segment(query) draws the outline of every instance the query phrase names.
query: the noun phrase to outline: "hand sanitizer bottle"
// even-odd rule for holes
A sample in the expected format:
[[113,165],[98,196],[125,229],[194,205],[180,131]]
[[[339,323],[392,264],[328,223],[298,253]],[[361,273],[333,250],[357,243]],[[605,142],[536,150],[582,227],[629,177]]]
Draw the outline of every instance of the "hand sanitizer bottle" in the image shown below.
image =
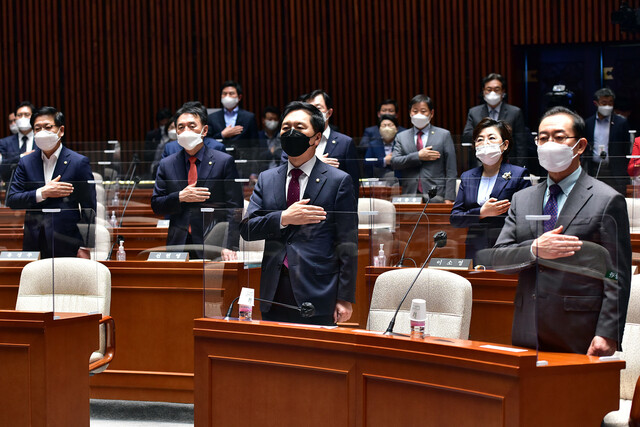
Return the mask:
[[126,253],[123,245],[125,241],[121,240],[117,254],[117,261],[126,261]]
[[115,211],[112,211],[111,217],[110,218],[109,223],[112,228],[116,228],[118,225],[117,219],[116,216]]
[[382,267],[386,266],[386,258],[385,253],[383,248],[384,246],[384,244],[380,244],[380,248],[378,258],[378,266]]

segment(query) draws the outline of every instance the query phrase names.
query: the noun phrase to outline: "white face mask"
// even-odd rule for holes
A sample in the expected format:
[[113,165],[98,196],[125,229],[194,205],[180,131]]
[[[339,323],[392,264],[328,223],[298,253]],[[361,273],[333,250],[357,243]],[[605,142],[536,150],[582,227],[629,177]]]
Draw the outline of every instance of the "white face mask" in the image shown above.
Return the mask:
[[54,133],[46,130],[42,130],[34,135],[34,140],[38,148],[43,151],[49,151],[53,149],[56,145],[59,139],[58,133]]
[[598,113],[601,115],[605,117],[609,117],[612,114],[614,106],[598,106]]
[[265,120],[264,125],[265,123],[265,126],[268,130],[273,131],[277,129],[279,124],[279,121],[275,120]]
[[12,134],[17,134],[19,130],[17,125],[16,123],[12,123],[11,125],[10,123],[10,130]]
[[238,105],[239,101],[237,97],[234,97],[226,96],[221,98],[221,102],[224,108],[231,110],[235,108]]
[[19,118],[18,118],[16,122],[17,126],[20,131],[27,131],[31,129],[31,127],[30,118],[23,117]]
[[502,99],[502,95],[497,94],[497,93],[492,91],[488,94],[485,94],[484,97],[485,102],[491,106],[495,106],[499,104],[499,103]]
[[554,141],[549,141],[542,145],[538,145],[537,150],[540,165],[549,172],[556,173],[566,170],[570,165],[572,161],[578,154],[573,154],[573,150],[579,141],[578,141],[572,146],[558,143]]
[[430,122],[430,117],[426,116],[422,114],[416,114],[411,117],[411,121],[414,126],[418,129],[422,129],[427,126]]
[[499,144],[485,144],[477,148],[476,149],[476,157],[484,164],[490,166],[496,164],[500,159],[502,155],[501,147],[504,143]]
[[193,150],[197,145],[201,143],[202,139],[202,132],[199,134],[194,132],[190,130],[186,130],[178,135],[177,138],[179,145],[187,151]]
[[168,136],[171,141],[172,139],[172,141],[177,139],[177,133],[176,129],[169,129],[167,133]]

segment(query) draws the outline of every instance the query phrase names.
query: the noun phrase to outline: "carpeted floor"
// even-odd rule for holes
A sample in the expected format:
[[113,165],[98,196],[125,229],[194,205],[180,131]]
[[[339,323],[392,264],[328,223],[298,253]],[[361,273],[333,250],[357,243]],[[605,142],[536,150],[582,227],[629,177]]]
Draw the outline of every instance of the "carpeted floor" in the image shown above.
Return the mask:
[[160,402],[131,401],[111,400],[103,400],[91,399],[90,404],[91,418],[90,427],[117,426],[122,426],[129,427],[140,426],[181,427],[193,425],[194,415],[194,406],[191,404],[184,404]]

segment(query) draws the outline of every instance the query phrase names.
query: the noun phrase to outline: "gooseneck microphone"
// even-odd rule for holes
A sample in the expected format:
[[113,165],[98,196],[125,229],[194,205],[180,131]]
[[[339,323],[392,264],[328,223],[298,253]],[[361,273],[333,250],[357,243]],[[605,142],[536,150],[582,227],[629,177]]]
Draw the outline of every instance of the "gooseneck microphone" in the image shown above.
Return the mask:
[[598,162],[598,166],[597,171],[595,175],[595,179],[598,179],[599,174],[603,161],[606,160],[607,156],[607,152],[605,151],[601,151],[599,155],[600,159],[600,162]]
[[387,335],[395,334],[398,335],[407,336],[406,334],[402,334],[394,333],[393,330],[398,313],[401,307],[418,278],[423,270],[430,260],[436,248],[443,247],[447,244],[447,234],[443,231],[438,231],[434,236],[434,245],[431,251],[419,270],[416,276],[408,288],[405,294],[399,304],[384,334]]
[[405,258],[405,254],[411,240],[414,234],[421,219],[425,214],[427,206],[428,206],[431,199],[436,196],[437,192],[437,187],[433,186],[428,191],[427,196],[428,196],[424,207],[417,220],[406,244],[400,259],[398,263],[394,266],[398,267],[402,267],[403,262]]
[[[315,314],[315,309],[314,305],[310,302],[303,302],[299,307],[297,306],[286,304],[264,299],[258,298],[254,298],[254,300],[269,303],[291,309],[299,311],[302,317],[306,318],[311,317]],[[232,301],[226,314],[225,319],[230,318],[234,305],[240,297],[238,296]]]
[[131,190],[128,195],[127,199],[125,202],[121,216],[121,218],[118,226],[121,227],[123,222],[124,216],[128,205],[135,189],[137,185],[140,181],[140,177],[136,176],[133,180],[133,184]]

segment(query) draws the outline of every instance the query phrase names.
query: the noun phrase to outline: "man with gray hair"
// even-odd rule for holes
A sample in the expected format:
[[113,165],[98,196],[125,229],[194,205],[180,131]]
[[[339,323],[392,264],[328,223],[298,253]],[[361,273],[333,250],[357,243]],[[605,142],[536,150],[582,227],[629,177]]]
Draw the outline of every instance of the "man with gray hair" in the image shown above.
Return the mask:
[[596,114],[585,120],[586,130],[586,136],[589,146],[583,158],[584,164],[590,174],[609,185],[624,195],[629,179],[626,170],[627,161],[626,156],[630,154],[631,146],[628,132],[629,128],[627,120],[613,112],[615,97],[614,92],[608,88],[601,88],[594,93],[593,103],[597,110]]

